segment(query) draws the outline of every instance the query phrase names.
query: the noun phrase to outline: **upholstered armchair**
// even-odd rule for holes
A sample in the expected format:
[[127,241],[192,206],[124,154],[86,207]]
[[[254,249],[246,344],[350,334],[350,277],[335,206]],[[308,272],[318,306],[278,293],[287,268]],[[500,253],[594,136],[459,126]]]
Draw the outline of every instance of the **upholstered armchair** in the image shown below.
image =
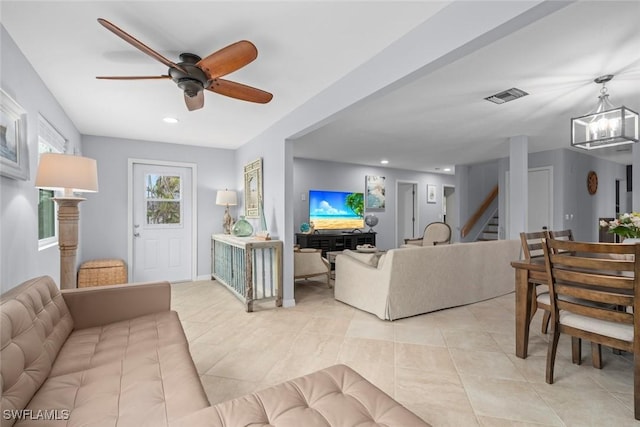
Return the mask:
[[306,248],[294,248],[294,280],[301,279],[305,279],[322,275],[326,276],[327,284],[331,288],[330,275],[331,268],[329,261],[322,256],[322,252],[320,249]]
[[441,222],[432,222],[426,226],[423,233],[423,237],[414,239],[405,239],[405,245],[424,246],[431,246],[445,244],[449,244],[451,241],[451,229],[448,224]]

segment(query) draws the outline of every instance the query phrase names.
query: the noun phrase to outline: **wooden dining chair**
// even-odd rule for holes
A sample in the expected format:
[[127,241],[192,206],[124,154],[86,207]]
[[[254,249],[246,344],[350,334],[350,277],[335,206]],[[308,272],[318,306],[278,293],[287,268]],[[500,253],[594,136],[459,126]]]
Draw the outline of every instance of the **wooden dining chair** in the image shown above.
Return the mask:
[[[640,321],[636,320],[634,313],[640,313],[640,244],[587,243],[552,239],[544,239],[543,248],[551,298],[551,319],[553,323],[553,337],[549,342],[546,372],[546,382],[550,384],[554,383],[554,367],[559,337],[562,332],[572,336],[572,348],[579,347],[582,339],[587,339],[593,342],[634,353],[634,418],[640,421],[640,340],[633,339],[640,334]],[[619,311],[618,306],[631,307],[632,310]],[[579,352],[577,361],[573,352],[573,363],[580,363]]]
[[[523,233],[520,234],[524,259],[528,261],[532,259],[542,259],[544,255],[543,250],[542,239],[547,238],[551,238],[559,240],[563,240],[574,241],[573,234],[571,229],[567,229],[556,231],[549,231],[545,230],[537,232]],[[550,320],[550,296],[545,283],[536,283],[536,294],[535,307],[532,307],[532,318],[538,308],[544,311],[541,327],[541,332],[545,334],[547,333]]]
[[[543,249],[543,239],[548,238],[550,234],[546,231],[540,231],[538,232],[520,233],[523,256],[525,260],[529,261],[537,259],[543,261],[544,254]],[[536,286],[536,297],[532,305],[531,316],[533,318],[538,308],[544,311],[541,328],[541,332],[545,334],[547,333],[550,317],[550,297],[546,283],[537,283],[533,282]]]
[[560,240],[573,241],[575,240],[571,229],[564,229],[566,230],[553,231],[549,231],[549,237],[556,240]]

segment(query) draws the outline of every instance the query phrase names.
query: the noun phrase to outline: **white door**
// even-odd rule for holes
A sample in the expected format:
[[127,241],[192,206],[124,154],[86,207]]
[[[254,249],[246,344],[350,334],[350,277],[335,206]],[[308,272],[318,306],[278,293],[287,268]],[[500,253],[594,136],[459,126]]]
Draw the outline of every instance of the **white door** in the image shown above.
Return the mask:
[[[533,168],[528,170],[528,199],[527,228],[526,232],[533,232],[542,230],[544,226],[549,230],[553,230],[553,171],[552,167],[544,167],[542,168]],[[508,228],[509,222],[509,188],[510,176],[508,170],[505,176],[505,202],[507,233],[508,237],[510,232]]]
[[545,229],[553,230],[552,182],[551,169],[547,168],[540,168],[538,169],[529,169],[528,174],[528,232],[533,232]]
[[187,167],[134,163],[132,177],[133,262],[131,267],[133,272],[133,281],[144,281],[167,280],[172,282],[192,280],[192,214],[192,169]]
[[397,197],[398,201],[397,206],[397,246],[404,244],[404,239],[416,237],[416,233],[418,233],[416,220],[417,216],[416,187],[417,185],[413,183],[397,183]]

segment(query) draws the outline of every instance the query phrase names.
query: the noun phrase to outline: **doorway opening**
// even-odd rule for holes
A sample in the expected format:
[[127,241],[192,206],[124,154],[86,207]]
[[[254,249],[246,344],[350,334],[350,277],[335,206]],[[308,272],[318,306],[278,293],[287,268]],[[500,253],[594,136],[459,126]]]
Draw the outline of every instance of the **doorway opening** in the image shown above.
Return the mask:
[[419,225],[417,219],[418,217],[417,182],[397,181],[396,186],[396,195],[397,200],[396,207],[396,247],[400,247],[404,242],[404,238],[415,238]]
[[[442,219],[452,230],[456,230],[458,226],[457,211],[458,213],[457,199],[455,191],[455,186],[443,185],[443,190]],[[456,233],[452,233],[452,238],[456,237]]]

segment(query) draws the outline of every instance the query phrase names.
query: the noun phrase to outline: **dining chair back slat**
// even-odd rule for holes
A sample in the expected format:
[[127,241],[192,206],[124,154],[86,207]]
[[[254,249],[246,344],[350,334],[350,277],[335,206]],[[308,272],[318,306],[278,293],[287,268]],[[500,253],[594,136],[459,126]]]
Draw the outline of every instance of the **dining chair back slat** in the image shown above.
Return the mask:
[[633,303],[633,295],[627,291],[619,292],[603,292],[595,293],[587,287],[583,287],[572,285],[567,285],[561,282],[556,281],[557,292],[563,295],[571,296],[576,299],[581,299],[594,301],[603,304],[607,304],[617,306],[631,306]]
[[[597,287],[623,290],[632,291],[634,286],[634,281],[632,277],[627,277],[607,275],[596,273],[573,271],[556,268],[555,272],[555,279],[557,282],[568,283],[573,283],[579,286],[590,287]],[[618,273],[622,274],[623,272]]]

